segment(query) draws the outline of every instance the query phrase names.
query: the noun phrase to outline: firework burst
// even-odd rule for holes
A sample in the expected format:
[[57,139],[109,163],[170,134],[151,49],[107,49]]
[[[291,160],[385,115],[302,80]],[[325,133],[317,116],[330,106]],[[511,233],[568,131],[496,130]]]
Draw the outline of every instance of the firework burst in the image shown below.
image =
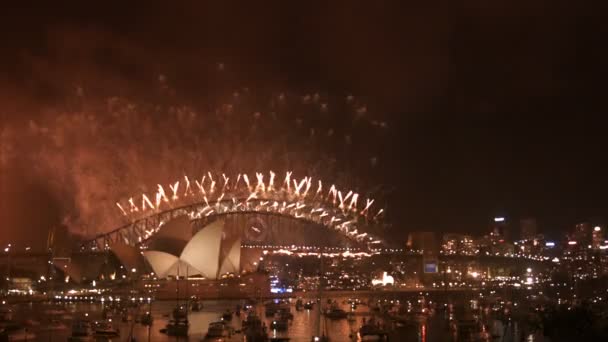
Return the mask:
[[[316,93],[300,95],[281,92],[265,95],[254,95],[247,89],[238,89],[229,96],[218,96],[217,104],[176,105],[162,97],[155,102],[137,101],[118,97],[96,100],[76,94],[71,110],[57,109],[49,110],[49,114],[21,125],[5,126],[2,131],[2,165],[19,162],[31,166],[31,172],[44,181],[59,201],[66,223],[73,232],[89,236],[105,232],[143,215],[191,201],[203,202],[214,211],[225,210],[228,203],[239,208],[255,205],[273,210],[289,210],[337,225],[353,220],[373,220],[381,217],[378,197],[383,195],[378,182],[382,159],[381,153],[386,124],[353,95],[332,97]],[[187,176],[167,184],[168,179],[181,174]],[[169,80],[162,78],[163,87],[170,87]],[[337,190],[347,184],[352,190]],[[270,170],[290,170],[279,174]]]
[[[292,216],[296,218],[309,220],[338,230],[361,241],[368,236],[364,233],[359,235],[357,228],[360,223],[367,223],[378,220],[384,212],[382,208],[375,211],[371,208],[374,200],[368,198],[364,207],[358,206],[357,201],[359,194],[349,190],[345,197],[334,185],[323,195],[321,180],[314,194],[308,192],[313,182],[311,177],[305,177],[299,180],[294,179],[291,171],[286,172],[284,185],[276,189],[271,183],[275,173],[270,170],[268,183],[264,183],[264,172],[255,172],[257,182],[254,187],[250,182],[247,174],[239,174],[246,182],[240,184],[236,182],[232,188],[223,187],[221,192],[216,192],[213,174],[208,172],[199,184],[199,192],[192,192],[187,184],[180,193],[180,180],[168,185],[172,192],[170,200],[156,202],[156,207],[152,204],[145,193],[139,196],[130,198],[124,203],[117,202],[116,206],[127,219],[133,222],[156,213],[175,208],[189,206],[202,202],[206,205],[188,213],[192,219],[196,219],[214,214],[222,214],[243,211],[268,212]],[[167,198],[163,186],[159,184],[154,198]],[[222,174],[225,186],[230,178]],[[141,207],[135,204],[141,196]],[[183,180],[188,184],[189,179],[186,175]],[[272,202],[278,205],[267,205]],[[280,207],[277,203],[284,203]]]

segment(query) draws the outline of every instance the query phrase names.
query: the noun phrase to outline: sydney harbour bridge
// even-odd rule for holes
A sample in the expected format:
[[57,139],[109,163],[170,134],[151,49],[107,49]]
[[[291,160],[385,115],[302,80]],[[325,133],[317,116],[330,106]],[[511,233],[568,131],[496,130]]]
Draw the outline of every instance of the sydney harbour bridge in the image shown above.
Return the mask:
[[208,172],[202,178],[192,181],[186,176],[165,188],[160,184],[154,194],[141,194],[116,205],[128,223],[111,231],[97,236],[81,245],[81,251],[99,251],[107,249],[113,244],[122,243],[133,246],[143,244],[155,234],[165,222],[180,216],[189,216],[194,233],[214,220],[223,219],[230,230],[240,235],[244,243],[248,244],[351,247],[366,248],[381,247],[384,242],[373,234],[382,230],[383,209],[374,207],[374,200],[363,196],[351,190],[345,191],[339,190],[333,185],[324,187],[323,181],[307,177],[296,179],[290,171],[279,177],[271,171],[266,174],[257,172],[251,180],[246,173],[230,177],[225,174],[218,176]]

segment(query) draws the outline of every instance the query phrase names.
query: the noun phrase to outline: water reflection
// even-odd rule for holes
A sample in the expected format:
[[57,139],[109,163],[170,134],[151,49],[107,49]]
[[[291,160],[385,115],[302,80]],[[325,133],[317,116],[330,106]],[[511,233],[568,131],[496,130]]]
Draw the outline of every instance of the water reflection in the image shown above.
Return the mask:
[[[467,326],[467,321],[455,317],[454,313],[442,308],[435,311],[421,320],[410,320],[398,325],[394,319],[386,320],[390,313],[385,310],[379,311],[375,306],[361,305],[352,306],[345,298],[336,298],[335,303],[344,310],[351,312],[348,319],[334,319],[318,318],[319,304],[308,310],[296,310],[293,300],[290,307],[294,317],[289,323],[286,331],[268,330],[270,337],[290,337],[293,342],[308,342],[318,329],[331,337],[332,341],[358,341],[357,332],[362,326],[373,321],[383,331],[387,331],[390,341],[414,341],[425,342],[466,340],[491,341],[494,330],[503,329],[502,341],[522,340],[523,336],[517,322],[511,322],[501,327],[494,327],[489,318],[476,320],[474,325]],[[171,337],[159,332],[169,322],[169,314],[175,306],[175,302],[167,301],[152,303],[151,312],[154,320],[152,326],[147,326],[137,323],[124,322],[119,316],[114,318],[120,329],[120,337],[106,340],[125,341],[132,335],[136,341],[199,341],[204,338],[210,323],[218,321],[226,310],[234,311],[238,304],[243,305],[243,301],[227,300],[206,300],[199,312],[190,312],[188,316],[190,325],[188,338]],[[15,307],[16,321],[23,322],[29,321],[31,330],[35,332],[39,341],[66,341],[70,333],[71,321],[86,314],[90,320],[101,320],[107,305],[94,303],[74,303],[63,306],[60,310],[48,304],[23,304]],[[238,332],[226,341],[244,341],[243,335],[238,333],[246,316],[245,311],[233,317],[229,324]],[[252,308],[263,321],[266,327],[271,327],[273,317],[266,317],[263,303],[259,303]],[[48,329],[53,323],[58,327],[61,322],[67,329]],[[526,341],[539,340],[533,335],[526,334]],[[141,310],[150,311],[150,306],[144,305]],[[464,333],[467,329],[471,329],[471,333]],[[319,320],[320,327],[316,326]]]

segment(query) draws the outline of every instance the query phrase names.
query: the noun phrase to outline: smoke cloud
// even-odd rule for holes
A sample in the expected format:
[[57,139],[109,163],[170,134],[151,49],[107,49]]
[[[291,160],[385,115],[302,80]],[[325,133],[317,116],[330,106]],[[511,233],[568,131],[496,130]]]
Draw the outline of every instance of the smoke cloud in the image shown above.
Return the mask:
[[173,99],[174,90],[166,76],[160,75],[150,88],[161,94],[155,101],[144,101],[123,97],[91,98],[84,87],[77,87],[62,106],[47,107],[38,117],[27,120],[17,120],[4,126],[1,132],[1,166],[4,171],[20,164],[28,177],[45,186],[54,200],[63,224],[76,234],[90,236],[113,229],[125,222],[114,203],[137,194],[155,192],[157,184],[167,184],[186,175],[199,178],[208,171],[227,174],[248,173],[252,179],[255,171],[292,171],[299,176],[312,176],[356,189],[364,194],[368,191],[379,191],[372,182],[361,180],[371,175],[382,165],[381,141],[388,128],[388,123],[373,117],[366,105],[350,94],[330,97],[318,93],[302,94],[282,92],[261,92],[242,88],[220,96],[210,105],[183,105]]

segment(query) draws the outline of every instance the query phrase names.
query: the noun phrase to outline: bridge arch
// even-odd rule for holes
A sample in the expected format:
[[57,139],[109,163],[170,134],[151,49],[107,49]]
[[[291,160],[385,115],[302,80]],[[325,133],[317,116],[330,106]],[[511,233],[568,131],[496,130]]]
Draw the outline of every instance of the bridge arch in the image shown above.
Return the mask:
[[245,173],[230,177],[223,173],[219,176],[210,172],[192,181],[187,176],[168,185],[167,190],[159,184],[154,194],[143,194],[115,204],[129,223],[110,232],[97,236],[84,244],[81,248],[104,249],[112,242],[120,241],[130,245],[135,245],[144,242],[159,229],[163,222],[178,216],[186,215],[192,220],[207,220],[227,216],[251,214],[284,217],[325,227],[340,232],[346,237],[360,243],[382,243],[379,239],[369,235],[370,227],[379,225],[384,210],[373,207],[374,199],[359,199],[360,195],[352,190],[343,192],[332,185],[326,190],[321,180],[313,181],[312,177],[295,178],[291,172],[286,172],[281,182],[273,170],[267,173],[255,172],[254,178]]

